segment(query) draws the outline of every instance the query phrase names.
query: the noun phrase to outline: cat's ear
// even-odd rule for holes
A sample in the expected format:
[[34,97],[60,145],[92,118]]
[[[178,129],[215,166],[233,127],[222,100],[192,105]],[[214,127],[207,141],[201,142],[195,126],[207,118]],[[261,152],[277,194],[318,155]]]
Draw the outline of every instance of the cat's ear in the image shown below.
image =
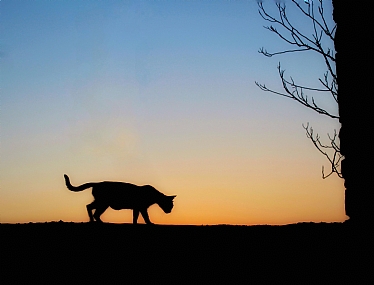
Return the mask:
[[169,197],[173,202],[173,199],[177,196],[175,195],[173,196],[169,196]]

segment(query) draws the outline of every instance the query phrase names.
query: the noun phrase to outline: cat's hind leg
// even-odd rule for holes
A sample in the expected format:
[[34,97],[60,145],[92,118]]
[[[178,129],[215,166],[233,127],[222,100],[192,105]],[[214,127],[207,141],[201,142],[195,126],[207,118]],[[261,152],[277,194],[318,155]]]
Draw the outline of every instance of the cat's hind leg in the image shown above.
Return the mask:
[[103,205],[98,205],[96,208],[95,213],[93,215],[94,219],[98,222],[101,222],[102,224],[102,219],[101,221],[100,217],[105,211],[109,206],[110,205],[101,204]]
[[139,215],[139,210],[135,209],[133,209],[133,224],[137,224],[138,217]]
[[90,222],[94,222],[94,219],[92,211],[94,209],[96,209],[96,201],[93,201],[93,202],[87,205],[86,206],[90,221]]

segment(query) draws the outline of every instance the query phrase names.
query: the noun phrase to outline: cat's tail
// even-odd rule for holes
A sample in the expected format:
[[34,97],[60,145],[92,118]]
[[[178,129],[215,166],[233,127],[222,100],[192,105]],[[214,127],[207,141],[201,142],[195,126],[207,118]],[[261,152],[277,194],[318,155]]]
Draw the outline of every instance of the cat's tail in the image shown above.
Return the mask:
[[97,183],[86,183],[79,186],[75,186],[71,185],[69,177],[65,174],[64,175],[65,181],[67,188],[71,191],[77,192],[82,191],[88,188],[92,187]]

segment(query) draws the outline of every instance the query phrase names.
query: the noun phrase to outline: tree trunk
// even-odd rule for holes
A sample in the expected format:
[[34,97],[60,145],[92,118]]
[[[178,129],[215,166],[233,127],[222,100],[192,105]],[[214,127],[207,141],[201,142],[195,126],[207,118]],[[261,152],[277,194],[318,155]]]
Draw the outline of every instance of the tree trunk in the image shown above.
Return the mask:
[[344,157],[342,164],[342,174],[345,181],[345,207],[346,213],[349,218],[348,223],[357,224],[362,224],[371,220],[374,214],[372,178],[369,173],[372,167],[374,136],[371,131],[373,119],[371,101],[373,94],[373,82],[372,40],[373,30],[371,20],[372,9],[368,8],[371,1],[351,1],[333,0],[334,11],[333,16],[337,26],[335,41],[337,78],[338,88],[338,101],[341,129],[339,134],[341,153]]

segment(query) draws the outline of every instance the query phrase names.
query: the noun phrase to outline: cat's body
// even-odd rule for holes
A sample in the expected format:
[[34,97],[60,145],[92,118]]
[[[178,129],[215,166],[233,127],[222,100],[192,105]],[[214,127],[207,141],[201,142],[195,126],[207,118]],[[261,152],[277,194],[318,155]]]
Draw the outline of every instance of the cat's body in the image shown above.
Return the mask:
[[[95,221],[102,222],[100,217],[108,207],[110,207],[116,210],[125,209],[133,209],[133,223],[136,224],[140,212],[147,224],[152,224],[149,218],[147,211],[148,207],[154,204],[158,204],[165,213],[170,213],[173,207],[173,200],[176,196],[167,196],[163,194],[150,185],[138,186],[133,184],[121,182],[112,182],[108,181],[93,183],[86,183],[76,187],[71,185],[69,177],[65,174],[64,176],[67,188],[72,191],[76,192],[85,190],[92,187],[92,194],[95,199],[92,203],[87,205],[88,214],[91,222]],[[91,212],[95,209],[94,213]]]

